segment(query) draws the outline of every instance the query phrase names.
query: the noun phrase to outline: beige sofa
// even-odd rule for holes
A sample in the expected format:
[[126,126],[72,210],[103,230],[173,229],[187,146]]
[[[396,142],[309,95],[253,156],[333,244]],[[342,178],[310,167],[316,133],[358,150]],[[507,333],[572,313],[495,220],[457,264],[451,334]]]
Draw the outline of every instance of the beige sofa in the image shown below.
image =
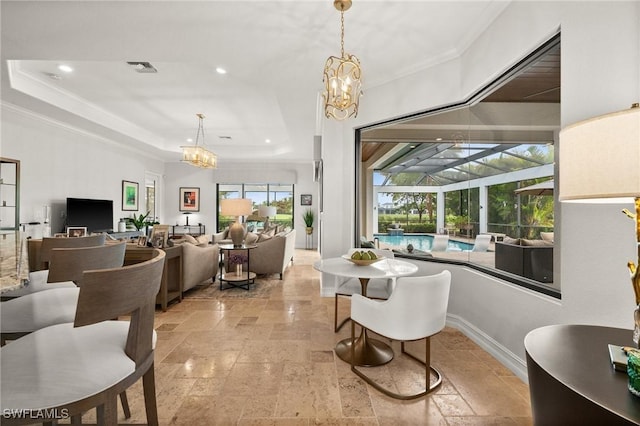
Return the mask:
[[183,292],[191,289],[197,285],[209,280],[215,281],[218,272],[219,252],[219,248],[217,244],[210,245],[206,242],[211,240],[211,235],[200,237],[196,240],[197,244],[189,242],[184,238],[173,242],[182,245],[182,263],[183,285]]
[[[285,233],[277,234],[265,240],[260,239],[253,243],[257,247],[250,250],[250,271],[258,275],[279,274],[281,279],[283,279],[283,275],[288,265],[292,262],[295,249],[295,242],[296,230],[291,230]],[[237,254],[242,255],[246,255],[244,250],[238,250]],[[237,252],[232,250],[230,256],[233,256]]]

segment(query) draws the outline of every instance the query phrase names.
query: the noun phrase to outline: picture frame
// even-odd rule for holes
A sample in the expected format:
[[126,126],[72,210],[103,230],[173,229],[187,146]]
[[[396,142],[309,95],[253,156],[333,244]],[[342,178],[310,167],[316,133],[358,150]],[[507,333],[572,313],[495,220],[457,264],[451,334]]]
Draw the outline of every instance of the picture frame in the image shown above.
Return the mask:
[[138,211],[139,199],[139,184],[135,182],[123,180],[122,183],[122,211]]
[[305,206],[311,206],[312,204],[312,195],[310,194],[302,194],[300,197],[300,205]]
[[153,225],[151,233],[149,240],[154,248],[163,248],[167,247],[167,243],[169,234],[169,225]]
[[179,187],[179,211],[184,212],[198,212],[200,209],[200,188],[196,187]]
[[67,237],[83,237],[87,235],[87,228],[85,227],[67,227]]
[[137,246],[146,247],[147,245],[147,236],[146,236],[142,235],[144,236],[139,236],[137,242]]

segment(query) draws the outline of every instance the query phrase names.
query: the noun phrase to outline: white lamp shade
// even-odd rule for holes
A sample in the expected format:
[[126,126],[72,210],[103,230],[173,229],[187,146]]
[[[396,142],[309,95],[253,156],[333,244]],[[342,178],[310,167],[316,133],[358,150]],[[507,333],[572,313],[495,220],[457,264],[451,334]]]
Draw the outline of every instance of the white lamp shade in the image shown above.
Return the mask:
[[222,215],[227,216],[246,216],[252,214],[252,201],[249,199],[224,199],[220,201],[220,211]]
[[567,127],[560,132],[559,157],[561,164],[559,168],[559,197],[560,201],[579,200],[590,200],[635,197],[640,197],[640,108],[636,107],[582,121]]
[[277,212],[277,208],[273,206],[268,206],[263,205],[259,206],[258,211],[259,215],[263,217],[272,217],[276,216]]

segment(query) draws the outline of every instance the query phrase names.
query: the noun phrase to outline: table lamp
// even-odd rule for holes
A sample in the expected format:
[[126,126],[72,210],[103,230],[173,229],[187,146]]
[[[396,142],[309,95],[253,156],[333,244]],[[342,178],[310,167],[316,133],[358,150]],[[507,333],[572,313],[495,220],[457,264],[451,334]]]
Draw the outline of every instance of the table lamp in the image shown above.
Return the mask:
[[[640,258],[640,108],[636,102],[630,109],[592,118],[567,127],[560,132],[559,157],[563,162],[559,170],[559,201],[609,202],[614,203],[630,201],[629,196],[635,200],[635,214],[623,209],[625,214],[635,220],[636,238],[639,260]],[[637,263],[629,261],[628,266],[635,295],[636,309],[634,315],[635,322],[634,341],[638,346],[640,340],[640,312],[638,308],[640,301],[640,270]]]
[[220,213],[225,216],[236,216],[237,220],[230,226],[229,231],[230,238],[232,239],[234,247],[241,247],[244,237],[244,227],[242,226],[240,217],[250,215],[252,212],[252,201],[249,199],[224,199],[220,201]]
[[261,205],[260,207],[259,205],[258,212],[259,216],[263,217],[267,217],[267,220],[265,224],[265,229],[266,229],[270,218],[276,216],[277,212],[277,208],[274,206]]

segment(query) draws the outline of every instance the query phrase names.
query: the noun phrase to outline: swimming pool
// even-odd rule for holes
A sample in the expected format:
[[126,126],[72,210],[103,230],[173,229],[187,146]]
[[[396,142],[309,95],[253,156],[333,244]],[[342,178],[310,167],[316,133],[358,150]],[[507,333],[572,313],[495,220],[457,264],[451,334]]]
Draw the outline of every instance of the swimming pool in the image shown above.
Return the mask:
[[[380,243],[398,248],[406,249],[408,244],[412,244],[415,250],[430,251],[433,239],[433,235],[416,234],[414,235],[391,236],[389,235],[374,235],[378,239]],[[448,244],[448,250],[455,251],[466,250],[470,250],[473,248],[473,244],[471,244],[455,240],[449,239]]]

